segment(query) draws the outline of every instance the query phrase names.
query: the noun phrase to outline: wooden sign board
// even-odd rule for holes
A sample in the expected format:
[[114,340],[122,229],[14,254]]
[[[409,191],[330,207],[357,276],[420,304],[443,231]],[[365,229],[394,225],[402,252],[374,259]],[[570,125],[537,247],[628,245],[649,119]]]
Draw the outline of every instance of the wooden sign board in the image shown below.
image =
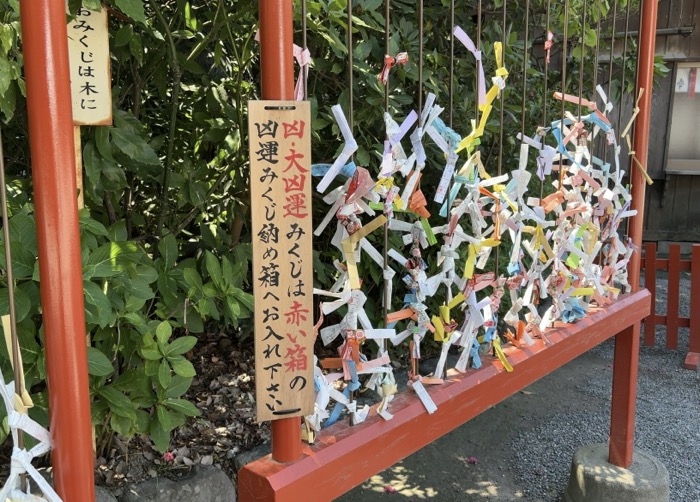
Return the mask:
[[249,117],[250,167],[252,209],[253,274],[255,306],[255,352],[257,421],[265,421],[310,414],[314,409],[313,358],[313,284],[311,190],[310,112],[309,101],[249,101]]
[[80,7],[73,21],[68,24],[68,42],[73,118],[74,125],[112,125],[112,110],[109,44],[106,9],[95,11]]

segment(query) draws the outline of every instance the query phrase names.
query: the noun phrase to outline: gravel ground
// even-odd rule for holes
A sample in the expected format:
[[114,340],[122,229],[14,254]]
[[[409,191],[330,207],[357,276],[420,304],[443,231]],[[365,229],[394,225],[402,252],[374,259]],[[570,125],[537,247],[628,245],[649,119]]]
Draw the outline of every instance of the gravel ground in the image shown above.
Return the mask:
[[[613,345],[611,340],[602,344],[382,473],[345,495],[339,500],[367,502],[380,499],[481,501],[486,500],[559,501],[568,481],[571,460],[577,448],[586,444],[608,442]],[[672,502],[700,502],[700,476],[696,473],[700,459],[700,374],[681,368],[689,340],[686,328],[679,329],[679,350],[664,349],[664,328],[657,328],[655,347],[641,347],[635,437],[635,447],[645,450],[662,461],[669,470]],[[689,274],[682,272],[681,282],[680,315],[689,315]],[[657,277],[657,312],[665,312],[666,290],[665,276],[660,272]]]
[[[635,436],[635,446],[649,452],[663,462],[669,471],[672,502],[700,501],[700,484],[697,474],[697,467],[700,463],[700,380],[695,372],[682,369],[683,352],[643,346],[640,360]],[[610,416],[608,407],[603,407],[600,412],[574,413],[556,415],[530,430],[522,432],[511,444],[514,455],[510,468],[518,483],[523,486],[523,494],[526,500],[548,500],[546,495],[557,489],[563,490],[568,480],[570,461],[579,445],[607,442]],[[594,375],[576,387],[582,395],[589,395],[610,402],[611,382],[609,375]],[[611,361],[613,344],[608,341],[593,350],[600,356]],[[532,476],[528,463],[536,459],[541,476]],[[679,339],[681,346],[687,346],[687,333],[682,333]]]

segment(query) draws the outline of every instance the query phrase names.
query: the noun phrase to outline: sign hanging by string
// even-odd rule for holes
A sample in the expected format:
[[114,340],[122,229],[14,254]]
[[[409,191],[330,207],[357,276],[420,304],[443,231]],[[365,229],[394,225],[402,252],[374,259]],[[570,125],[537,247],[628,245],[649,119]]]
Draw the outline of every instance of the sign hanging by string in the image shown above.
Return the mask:
[[73,119],[74,125],[112,125],[112,110],[107,13],[106,8],[99,11],[86,9],[81,7],[67,27]]
[[257,421],[265,421],[311,414],[314,408],[313,353],[314,338],[313,305],[311,184],[310,117],[309,101],[249,101],[249,117],[251,199],[260,206],[252,215],[253,276],[255,301],[255,341]]

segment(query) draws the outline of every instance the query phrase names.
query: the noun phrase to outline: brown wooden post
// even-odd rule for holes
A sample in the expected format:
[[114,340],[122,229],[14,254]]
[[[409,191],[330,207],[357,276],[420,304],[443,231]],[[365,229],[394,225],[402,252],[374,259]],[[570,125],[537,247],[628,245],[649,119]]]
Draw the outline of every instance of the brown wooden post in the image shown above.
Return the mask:
[[20,0],[21,22],[35,209],[39,268],[41,278],[40,291],[43,316],[51,435],[53,442],[52,460],[56,490],[64,501],[94,501],[93,457],[87,365],[81,257],[77,207],[74,144],[70,89],[65,0]]
[[700,244],[694,244],[692,248],[690,271],[691,280],[690,305],[689,348],[684,363],[684,368],[689,369],[698,370],[700,363],[700,308],[697,307],[700,305]]
[[[266,100],[288,100],[294,98],[293,53],[293,11],[292,0],[259,0],[259,6],[261,65],[261,84],[262,98]],[[301,420],[297,417],[275,420],[271,422],[272,436],[272,456],[274,460],[281,462],[291,462],[297,460],[301,455]]]
[[[637,321],[632,327],[625,329],[616,336],[614,361],[609,452],[609,462],[618,466],[626,468],[631,464],[633,453],[634,421],[639,350],[639,337],[640,325]],[[657,0],[642,0],[640,20],[638,55],[637,92],[643,88],[644,92],[639,106],[640,110],[634,129],[633,148],[641,165],[646,166],[648,158],[651,102],[654,64],[655,36],[658,8]],[[637,210],[637,214],[630,219],[630,237],[639,250],[632,255],[628,268],[632,291],[636,292],[639,288],[640,264],[645,201],[645,178],[638,168],[633,166],[634,162],[630,160],[630,178],[632,186],[632,208]]]

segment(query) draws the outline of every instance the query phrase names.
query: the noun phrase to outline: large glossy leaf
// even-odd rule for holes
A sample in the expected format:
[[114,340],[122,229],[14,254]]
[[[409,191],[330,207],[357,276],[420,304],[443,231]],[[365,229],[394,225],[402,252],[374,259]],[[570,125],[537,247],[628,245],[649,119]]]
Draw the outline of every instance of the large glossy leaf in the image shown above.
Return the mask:
[[87,353],[88,373],[91,375],[101,377],[108,376],[114,372],[114,368],[108,358],[99,350],[93,347],[87,347]]
[[114,143],[118,149],[132,159],[144,164],[153,165],[160,165],[160,160],[151,146],[140,136],[127,130],[120,128],[112,128],[111,133]]

